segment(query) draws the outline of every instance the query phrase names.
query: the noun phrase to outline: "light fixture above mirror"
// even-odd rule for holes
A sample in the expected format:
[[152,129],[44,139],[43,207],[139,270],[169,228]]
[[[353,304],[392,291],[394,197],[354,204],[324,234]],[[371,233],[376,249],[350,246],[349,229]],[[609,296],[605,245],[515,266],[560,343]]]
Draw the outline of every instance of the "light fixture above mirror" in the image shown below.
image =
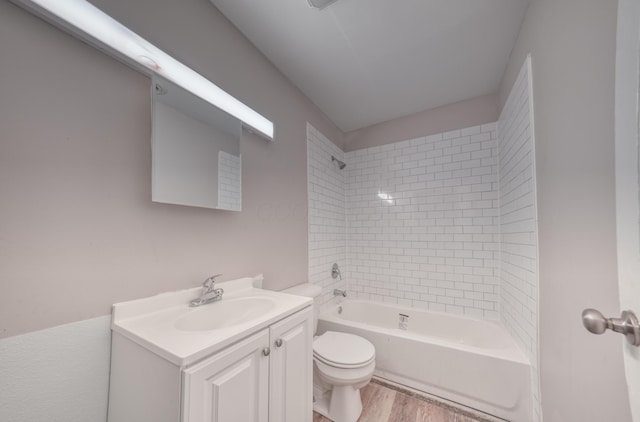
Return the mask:
[[220,88],[198,73],[167,54],[85,0],[11,0],[17,4],[83,40],[107,52],[137,70],[149,76],[156,74],[179,86],[240,120],[252,132],[268,140],[274,140],[274,127],[273,123]]

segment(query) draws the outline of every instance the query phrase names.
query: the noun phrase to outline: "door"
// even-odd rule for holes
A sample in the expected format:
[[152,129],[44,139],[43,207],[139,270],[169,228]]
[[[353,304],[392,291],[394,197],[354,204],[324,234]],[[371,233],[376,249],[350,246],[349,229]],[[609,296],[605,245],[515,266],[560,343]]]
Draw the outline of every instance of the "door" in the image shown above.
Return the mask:
[[[615,127],[617,243],[619,287],[621,310],[630,310],[640,317],[640,185],[638,136],[639,128],[638,112],[640,87],[640,3],[636,0],[619,0],[618,7],[617,49],[616,60]],[[623,351],[627,383],[633,421],[640,422],[640,347],[635,347],[623,340]]]
[[183,381],[182,422],[268,422],[269,378],[269,359],[267,350],[269,345],[269,330],[265,329],[197,364],[183,371]]
[[270,388],[270,421],[277,422],[311,422],[312,418],[313,395],[312,388],[313,365],[312,357],[313,312],[311,306],[271,326],[271,349]]

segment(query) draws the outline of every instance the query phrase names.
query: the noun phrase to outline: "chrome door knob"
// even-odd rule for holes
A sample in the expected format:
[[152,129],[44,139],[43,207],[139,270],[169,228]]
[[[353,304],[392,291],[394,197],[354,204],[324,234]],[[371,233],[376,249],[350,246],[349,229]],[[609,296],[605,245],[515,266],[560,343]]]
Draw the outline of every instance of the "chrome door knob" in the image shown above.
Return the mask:
[[596,334],[602,334],[606,331],[607,327],[607,323],[605,318],[602,313],[597,310],[593,309],[585,309],[582,313],[582,319],[584,327],[590,332]]
[[582,313],[582,319],[584,327],[590,332],[596,334],[602,334],[608,329],[625,335],[629,343],[635,346],[640,346],[640,325],[637,318],[633,312],[629,311],[622,311],[620,318],[605,318],[602,313],[594,309],[585,309]]

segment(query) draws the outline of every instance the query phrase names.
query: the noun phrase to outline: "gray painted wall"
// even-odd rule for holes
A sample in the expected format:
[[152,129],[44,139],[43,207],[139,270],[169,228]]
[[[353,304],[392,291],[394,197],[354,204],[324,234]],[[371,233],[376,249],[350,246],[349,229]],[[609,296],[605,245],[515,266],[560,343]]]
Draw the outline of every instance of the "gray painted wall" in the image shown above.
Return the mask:
[[595,337],[582,327],[580,317],[582,309],[593,306],[607,315],[619,315],[616,255],[614,161],[614,76],[617,2],[596,0],[532,0],[500,88],[500,97],[503,104],[527,54],[532,55],[539,229],[540,337],[541,399],[544,422],[605,421],[631,421],[622,364],[621,338],[614,336]]
[[243,160],[243,212],[237,213],[151,203],[150,80],[4,0],[0,2],[0,54],[3,69],[0,78],[0,273],[0,338],[111,313],[111,303],[194,286],[213,273],[224,273],[223,280],[264,272],[266,288],[279,289],[307,280],[306,124],[307,120],[337,143],[343,135],[206,0],[187,0],[179,2],[143,0],[112,0],[98,5],[118,19],[275,122],[276,141],[271,144],[245,133],[241,145]]
[[432,135],[497,121],[500,113],[498,98],[495,93],[482,96],[420,112],[349,132],[344,134],[344,148],[346,152],[393,143],[415,138]]

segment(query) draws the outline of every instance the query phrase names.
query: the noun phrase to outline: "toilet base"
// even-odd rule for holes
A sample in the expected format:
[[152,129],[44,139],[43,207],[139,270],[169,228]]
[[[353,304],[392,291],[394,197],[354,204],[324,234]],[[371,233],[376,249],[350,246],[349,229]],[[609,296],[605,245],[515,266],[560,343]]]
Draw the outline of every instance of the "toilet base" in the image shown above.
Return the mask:
[[335,386],[331,389],[326,390],[319,386],[314,385],[314,403],[313,407],[316,412],[335,422],[356,422],[362,412],[362,403],[360,393],[360,389],[351,385],[341,386]]

